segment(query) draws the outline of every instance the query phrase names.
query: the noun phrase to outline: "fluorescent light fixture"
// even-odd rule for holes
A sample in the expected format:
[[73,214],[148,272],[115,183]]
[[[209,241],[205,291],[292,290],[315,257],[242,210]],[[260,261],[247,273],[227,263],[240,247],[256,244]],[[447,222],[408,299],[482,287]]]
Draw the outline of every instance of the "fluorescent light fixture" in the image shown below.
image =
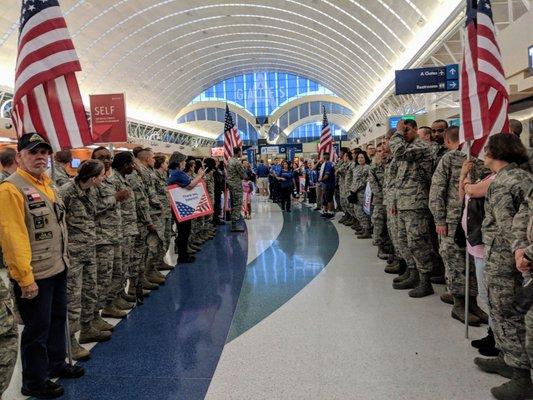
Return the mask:
[[16,143],[17,141],[17,140],[9,138],[4,137],[0,137],[0,142],[5,143]]

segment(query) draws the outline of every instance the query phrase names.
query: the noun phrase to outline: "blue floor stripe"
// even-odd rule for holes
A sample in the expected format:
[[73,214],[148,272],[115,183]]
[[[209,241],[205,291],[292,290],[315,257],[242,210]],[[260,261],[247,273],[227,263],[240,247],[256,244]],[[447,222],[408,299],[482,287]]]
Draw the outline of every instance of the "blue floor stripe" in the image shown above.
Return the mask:
[[228,342],[242,334],[268,316],[283,305],[314,279],[329,262],[335,253],[339,245],[339,239],[337,231],[331,222],[321,218],[320,214],[305,206],[294,206],[292,213],[284,213],[284,221],[282,231],[273,244],[247,267],[246,274],[238,304],[228,338]]
[[66,388],[64,399],[89,400],[101,400],[185,399],[189,400],[202,399],[205,395],[224,346],[240,292],[246,267],[247,253],[246,234],[229,233],[229,227],[222,227],[216,237],[202,247],[195,263],[181,266],[168,275],[166,284],[147,298],[144,305],[133,310],[126,319],[117,326],[110,342],[99,344],[93,348],[91,360],[82,364],[86,369],[86,374],[82,379],[60,382]]

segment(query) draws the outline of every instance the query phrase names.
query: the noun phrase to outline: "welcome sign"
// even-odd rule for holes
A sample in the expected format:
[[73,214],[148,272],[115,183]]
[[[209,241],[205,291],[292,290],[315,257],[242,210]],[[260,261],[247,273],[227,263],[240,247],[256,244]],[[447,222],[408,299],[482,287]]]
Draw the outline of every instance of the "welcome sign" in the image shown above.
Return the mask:
[[205,181],[201,181],[200,183],[190,190],[174,185],[170,185],[168,188],[169,195],[171,199],[171,207],[179,223],[182,222],[193,219],[212,214],[213,212],[213,208],[206,188]]

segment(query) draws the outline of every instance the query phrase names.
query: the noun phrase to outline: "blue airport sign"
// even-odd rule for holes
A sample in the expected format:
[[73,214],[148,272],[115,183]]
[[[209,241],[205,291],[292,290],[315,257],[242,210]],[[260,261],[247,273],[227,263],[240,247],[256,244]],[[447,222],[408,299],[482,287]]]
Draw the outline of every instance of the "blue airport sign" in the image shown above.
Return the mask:
[[457,63],[445,66],[400,70],[395,71],[395,81],[396,95],[450,91],[459,90],[459,67]]

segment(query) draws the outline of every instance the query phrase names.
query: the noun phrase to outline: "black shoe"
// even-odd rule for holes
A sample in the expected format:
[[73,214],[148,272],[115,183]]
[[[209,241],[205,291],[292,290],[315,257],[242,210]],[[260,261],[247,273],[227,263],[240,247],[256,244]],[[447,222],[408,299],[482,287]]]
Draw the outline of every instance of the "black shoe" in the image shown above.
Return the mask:
[[324,213],[323,215],[322,213],[322,216],[324,219],[328,219],[329,220],[334,218],[334,214],[332,213]]
[[441,276],[434,276],[430,277],[430,282],[434,284],[446,284],[445,276],[443,275]]
[[194,262],[196,258],[194,256],[188,255],[187,256],[182,258],[178,258],[178,264],[189,263],[190,263]]
[[478,351],[481,355],[488,357],[497,357],[500,351],[495,347],[481,347],[483,348],[479,348]]
[[472,348],[473,347],[478,349],[485,348],[493,348],[495,345],[495,341],[493,332],[491,328],[489,328],[487,332],[487,336],[481,339],[471,341]]
[[55,379],[53,378],[70,379],[76,379],[81,377],[85,374],[85,370],[81,366],[68,364],[62,370],[57,372],[53,373],[50,374],[50,378]]
[[52,399],[60,397],[64,394],[64,389],[59,385],[49,380],[47,380],[42,386],[31,388],[27,388],[21,387],[21,395],[27,396],[34,397],[38,399]]

